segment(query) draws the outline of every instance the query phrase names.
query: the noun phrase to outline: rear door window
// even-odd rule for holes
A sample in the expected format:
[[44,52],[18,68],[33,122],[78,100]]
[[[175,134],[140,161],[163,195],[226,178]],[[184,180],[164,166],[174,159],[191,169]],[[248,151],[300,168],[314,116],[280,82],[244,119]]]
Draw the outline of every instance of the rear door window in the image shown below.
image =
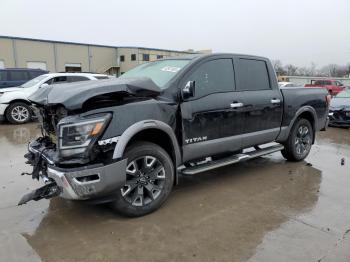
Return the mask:
[[267,90],[271,90],[268,72],[266,62],[262,60],[248,59],[238,58],[238,67],[236,71],[238,75],[237,88],[238,91],[250,91]]
[[7,81],[7,72],[5,71],[0,71],[0,81]]
[[109,77],[107,76],[93,76],[97,79],[100,80],[109,79]]
[[24,81],[28,80],[28,75],[26,71],[9,71],[9,80],[14,81]]
[[28,72],[30,79],[32,79],[38,76],[43,74],[43,72],[37,71],[30,71]]
[[85,81],[89,80],[89,78],[82,76],[68,76],[68,82],[74,82]]
[[202,64],[193,72],[187,77],[187,81],[195,81],[195,97],[202,97],[213,93],[230,92],[234,92],[234,77],[233,64],[232,59],[228,58],[218,59],[205,62]]
[[53,78],[52,84],[56,84],[67,83],[67,77],[65,76],[61,76]]

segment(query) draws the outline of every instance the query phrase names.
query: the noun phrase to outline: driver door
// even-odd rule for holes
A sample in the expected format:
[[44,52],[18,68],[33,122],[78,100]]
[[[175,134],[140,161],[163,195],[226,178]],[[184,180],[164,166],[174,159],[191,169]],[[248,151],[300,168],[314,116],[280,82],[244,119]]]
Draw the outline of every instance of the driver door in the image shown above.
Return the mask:
[[180,88],[185,87],[189,80],[194,82],[195,89],[194,96],[183,101],[181,105],[183,145],[183,156],[184,162],[221,153],[237,150],[241,148],[242,116],[242,110],[238,107],[233,107],[232,104],[237,104],[240,99],[239,94],[235,92],[235,84],[233,62],[232,57],[222,56],[218,58],[213,58],[202,61],[199,65],[194,67],[184,78]]

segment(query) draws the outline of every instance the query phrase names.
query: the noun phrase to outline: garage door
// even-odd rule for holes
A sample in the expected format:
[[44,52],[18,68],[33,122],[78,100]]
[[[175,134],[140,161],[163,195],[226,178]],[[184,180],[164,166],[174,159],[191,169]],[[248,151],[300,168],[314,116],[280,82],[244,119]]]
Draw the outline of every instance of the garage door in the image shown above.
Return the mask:
[[27,68],[38,69],[46,70],[47,69],[46,64],[45,62],[27,62]]
[[65,64],[65,71],[68,72],[80,72],[82,71],[81,64],[79,63],[70,63],[68,64],[69,63]]

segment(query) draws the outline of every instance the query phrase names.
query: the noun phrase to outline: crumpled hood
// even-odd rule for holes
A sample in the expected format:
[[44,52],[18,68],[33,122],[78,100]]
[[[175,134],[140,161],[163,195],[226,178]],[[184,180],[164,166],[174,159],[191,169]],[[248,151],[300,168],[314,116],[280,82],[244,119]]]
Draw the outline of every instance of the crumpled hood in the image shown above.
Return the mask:
[[80,109],[86,101],[95,96],[117,93],[124,93],[140,97],[154,97],[159,95],[162,91],[150,78],[129,78],[121,79],[98,80],[87,81],[65,84],[61,84],[53,85],[41,88],[29,97],[30,101],[36,104],[43,105],[48,105],[61,104],[68,110],[73,110]]
[[331,100],[330,109],[330,110],[334,111],[337,110],[341,110],[350,111],[350,98],[334,98]]

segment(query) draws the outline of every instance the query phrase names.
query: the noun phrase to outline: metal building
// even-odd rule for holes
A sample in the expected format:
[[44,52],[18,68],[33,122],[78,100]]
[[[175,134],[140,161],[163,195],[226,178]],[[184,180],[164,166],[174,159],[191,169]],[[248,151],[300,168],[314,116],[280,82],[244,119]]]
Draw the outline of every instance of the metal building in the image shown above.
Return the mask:
[[[162,49],[139,47],[125,47],[98,45],[79,43],[56,41],[15,37],[4,36],[0,36],[0,68],[39,68],[53,72],[69,72],[76,71],[106,73],[118,76],[131,69],[137,65],[144,62],[157,60],[163,58],[188,54],[198,53],[191,50],[187,51],[179,51]],[[211,50],[198,51],[210,54]]]

